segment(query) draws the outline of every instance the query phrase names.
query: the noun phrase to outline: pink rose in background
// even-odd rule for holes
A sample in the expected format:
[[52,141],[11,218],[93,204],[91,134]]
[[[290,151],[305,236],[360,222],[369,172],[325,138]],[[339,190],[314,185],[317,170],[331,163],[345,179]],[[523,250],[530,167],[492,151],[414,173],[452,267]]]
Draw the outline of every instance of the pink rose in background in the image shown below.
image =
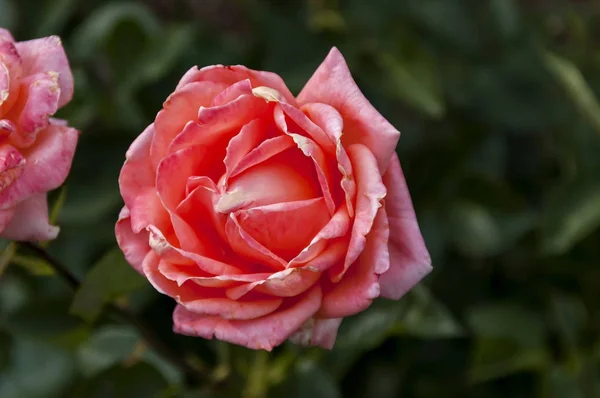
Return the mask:
[[213,66],[187,71],[151,125],[138,137],[128,150],[118,183],[125,203],[116,226],[116,237],[128,261],[162,293],[174,298],[178,304],[174,313],[174,331],[182,334],[219,339],[252,348],[269,350],[289,338],[303,344],[332,347],[342,318],[365,310],[377,296],[398,299],[431,271],[430,258],[421,235],[395,147],[401,134],[375,110],[356,85],[340,52],[334,48],[297,97],[293,96],[278,75],[237,66]]
[[70,101],[73,94],[73,79],[66,56],[59,38],[55,36],[17,43],[7,30],[0,28],[0,237],[15,240],[51,240],[57,236],[59,228],[49,225],[46,192],[61,186],[69,172],[79,132],[67,126],[65,121],[50,118],[58,109]]

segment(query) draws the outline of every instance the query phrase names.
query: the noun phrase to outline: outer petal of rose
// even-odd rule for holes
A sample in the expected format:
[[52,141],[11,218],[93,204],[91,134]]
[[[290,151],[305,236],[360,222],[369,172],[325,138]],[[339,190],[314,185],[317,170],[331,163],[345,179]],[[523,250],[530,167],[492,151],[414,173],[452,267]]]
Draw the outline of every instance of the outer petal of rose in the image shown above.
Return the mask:
[[18,92],[20,88],[19,82],[22,76],[22,61],[19,55],[13,40],[0,37],[0,115],[4,114],[10,110],[14,103],[18,98]]
[[290,337],[290,341],[296,344],[308,346],[319,346],[328,349],[332,349],[336,339],[338,329],[342,321],[342,318],[332,318],[328,319],[316,318],[310,318],[300,330]]
[[41,193],[32,196],[20,203],[15,207],[12,219],[0,234],[4,238],[19,241],[46,241],[55,239],[59,232],[59,228],[49,224],[47,199],[45,193]]
[[277,90],[285,99],[289,103],[295,105],[296,101],[282,79],[277,74],[270,72],[252,70],[240,65],[231,66],[213,65],[198,70],[196,66],[189,70],[180,81],[179,87],[194,81],[212,81],[230,85],[243,80],[249,79],[253,87],[265,86]]
[[183,86],[170,95],[164,103],[163,108],[157,115],[154,123],[156,132],[152,141],[150,152],[153,166],[156,167],[162,158],[166,156],[169,151],[169,145],[189,121],[197,120],[198,109],[202,106],[209,106],[213,98],[226,88],[226,85],[210,82],[196,82]]
[[380,172],[384,172],[394,151],[399,138],[400,134],[372,105],[365,97],[356,84],[341,53],[335,46],[302,90],[297,99],[299,104],[302,105],[313,102],[320,102],[328,104],[338,110],[343,117],[345,126],[343,140],[346,147],[358,143],[367,146],[376,157]]
[[378,281],[380,272],[385,269],[389,263],[389,254],[387,250],[388,225],[385,210],[381,209],[378,213],[368,238],[365,249],[357,260],[348,270],[340,281],[331,285],[325,289],[322,306],[317,316],[324,318],[341,318],[355,314],[364,310],[371,304],[372,300],[378,297],[380,293],[380,287]]
[[12,220],[15,210],[14,206],[10,208],[4,209],[0,209],[0,236],[2,236],[2,232],[10,222]]
[[356,178],[358,190],[357,194],[356,211],[352,232],[347,255],[342,267],[336,267],[329,270],[333,281],[336,282],[340,280],[348,269],[356,260],[364,249],[367,241],[366,236],[370,232],[382,200],[386,194],[386,188],[383,183],[377,167],[376,159],[367,147],[360,145],[353,145],[348,149],[350,157],[356,173]]
[[155,170],[152,166],[149,159],[151,143],[155,133],[154,124],[150,124],[133,142],[126,153],[126,160],[119,176],[119,185],[121,194],[127,206],[131,207],[135,199],[139,194],[141,190],[155,186]]
[[384,176],[384,182],[388,190],[388,197],[386,201],[386,207],[390,228],[390,239],[389,248],[391,261],[389,270],[380,277],[381,292],[382,296],[393,299],[398,299],[408,291],[432,270],[430,257],[421,234],[403,173],[397,155],[394,155],[387,172]]
[[180,300],[177,302],[188,310],[200,315],[210,316],[213,315],[218,316],[224,319],[239,320],[245,320],[254,319],[271,313],[277,309],[284,300],[280,298],[272,298],[244,301],[238,301],[219,297],[213,298],[210,297],[187,301]]
[[125,258],[131,266],[139,272],[142,273],[142,264],[144,259],[150,250],[148,242],[149,235],[147,231],[144,230],[138,233],[134,233],[131,226],[131,222],[129,210],[127,207],[123,207],[121,211],[115,227],[115,235],[120,248],[124,254]]
[[233,321],[215,317],[199,316],[187,310],[181,306],[177,306],[174,313],[174,331],[177,333],[210,339],[214,337],[221,340],[255,349],[271,350],[282,343],[318,310],[321,300],[321,288],[317,285],[301,296],[291,300],[291,304],[274,312],[266,316],[251,320],[243,321]]
[[38,134],[38,138],[35,145],[23,151],[27,164],[23,173],[18,180],[0,192],[0,207],[5,208],[10,207],[18,202],[38,193],[43,193],[56,188],[62,184],[66,178],[70,169],[79,133],[77,130],[68,127],[51,125]]
[[252,87],[251,83],[249,79],[245,79],[233,84],[225,89],[215,97],[211,103],[211,106],[217,106],[224,105],[228,103],[233,101],[242,95],[247,94],[252,94]]
[[37,73],[54,72],[59,74],[60,97],[57,105],[61,107],[70,101],[73,95],[73,89],[74,85],[73,78],[65,52],[59,37],[55,36],[42,38],[28,41],[20,42],[16,44],[19,53],[23,61],[24,75],[29,75]]
[[247,210],[241,210],[237,212],[237,218],[241,227],[256,240],[282,258],[290,260],[306,247],[317,233],[327,224],[329,217],[323,198],[316,198],[302,201],[278,203],[270,205],[253,207]]

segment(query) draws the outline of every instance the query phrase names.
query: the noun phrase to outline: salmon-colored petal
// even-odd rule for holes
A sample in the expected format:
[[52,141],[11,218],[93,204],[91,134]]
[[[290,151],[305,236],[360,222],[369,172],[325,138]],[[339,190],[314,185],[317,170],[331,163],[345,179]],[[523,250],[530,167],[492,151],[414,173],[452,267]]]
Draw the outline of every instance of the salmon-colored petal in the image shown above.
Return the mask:
[[366,247],[356,262],[353,263],[339,282],[330,284],[324,292],[323,303],[318,316],[324,318],[340,318],[353,315],[366,309],[371,304],[372,300],[378,297],[380,293],[380,287],[378,281],[380,271],[385,270],[389,262],[389,253],[387,249],[388,225],[385,210],[381,209],[378,213],[367,240]]
[[283,259],[290,260],[299,254],[329,221],[329,215],[322,197],[300,201],[279,203],[270,205],[253,207],[247,210],[241,210],[236,213],[240,226],[259,243]]
[[58,107],[62,107],[72,99],[74,83],[68,60],[61,42],[60,38],[55,36],[48,37],[16,43],[16,47],[23,62],[23,75],[31,75],[41,73],[53,72],[58,74],[58,83],[60,90],[60,96],[58,100]]
[[239,161],[239,162],[229,175],[230,178],[234,177],[252,167],[265,161],[294,146],[294,142],[288,135],[283,135],[264,140]]
[[[220,240],[225,239],[224,225],[226,220],[226,215],[215,212],[213,204],[218,192],[208,189],[203,185],[199,185],[191,192],[186,197],[179,205],[175,212],[192,227],[201,240],[208,242],[217,250],[221,244]],[[188,179],[188,185],[190,184]]]
[[227,320],[213,316],[199,316],[187,310],[181,305],[177,306],[173,316],[175,333],[201,337],[208,339],[216,338],[221,340],[255,349],[271,350],[282,343],[318,310],[321,300],[321,288],[317,285],[297,298],[286,300],[279,309],[268,315],[251,320]]
[[338,329],[342,321],[342,318],[332,318],[328,319],[316,318],[311,318],[301,328],[289,338],[293,343],[306,346],[319,346],[328,349],[332,349],[336,339]]
[[158,113],[154,123],[155,127],[155,133],[152,142],[150,152],[153,167],[156,167],[159,163],[169,152],[169,146],[173,140],[183,129],[186,124],[191,121],[196,121],[199,109],[203,106],[209,106],[214,97],[227,87],[222,84],[210,82],[195,82],[183,86],[170,95],[163,105],[163,109]]
[[224,162],[226,169],[226,178],[229,177],[239,164],[241,160],[260,144],[264,136],[266,128],[264,124],[259,119],[255,119],[241,128],[240,132],[231,139],[227,147],[227,152],[223,162]]
[[240,269],[232,265],[193,252],[189,252],[176,247],[167,240],[162,232],[157,228],[153,226],[148,226],[149,236],[149,245],[153,251],[166,261],[184,265],[195,264],[204,272],[213,275],[231,275],[244,273]]
[[284,103],[280,103],[276,108],[278,108],[306,134],[320,146],[329,156],[334,156],[336,151],[335,143],[320,126],[316,124],[299,109],[288,104]]
[[77,130],[68,127],[51,125],[39,133],[35,145],[22,151],[22,155],[26,158],[26,166],[20,177],[9,186],[0,191],[0,208],[12,207],[17,203],[38,193],[44,193],[54,189],[61,185],[66,178],[70,169],[79,133]]
[[338,165],[338,169],[342,176],[341,186],[345,194],[346,204],[350,216],[354,218],[354,203],[356,195],[356,184],[354,180],[352,165],[345,148],[342,144],[342,137],[344,129],[344,125],[343,118],[337,110],[329,105],[320,103],[309,103],[302,106],[302,111],[316,124],[326,133],[329,138],[335,145],[335,152]]
[[59,228],[49,224],[47,199],[45,193],[39,193],[28,198],[15,206],[12,219],[0,233],[1,237],[6,239],[20,241],[46,241],[55,239],[59,232]]
[[119,177],[119,185],[120,191],[126,205],[131,208],[135,199],[143,189],[154,187],[156,175],[155,170],[150,161],[150,147],[155,133],[154,124],[150,124],[132,143],[126,153],[126,160],[121,170]]
[[58,78],[58,74],[53,72],[35,74],[21,80],[21,86],[18,98],[12,108],[5,116],[5,118],[16,121],[17,134],[12,134],[10,138],[13,143],[20,147],[30,146],[35,142],[38,132],[49,124],[49,117],[57,111],[60,92]]
[[217,82],[228,85],[228,86],[243,80],[250,80],[252,87],[256,87],[265,86],[276,90],[281,93],[287,102],[294,105],[296,101],[282,79],[277,74],[270,72],[252,70],[240,65],[229,66],[217,65],[213,65],[198,70],[196,66],[189,70],[180,81],[179,85],[182,86],[191,82],[198,81],[210,81]]
[[348,149],[350,158],[353,164],[356,174],[357,187],[358,187],[357,193],[356,212],[350,241],[348,251],[343,266],[329,269],[331,278],[335,282],[339,281],[347,270],[356,260],[363,251],[367,241],[366,237],[371,230],[375,218],[382,204],[381,203],[386,194],[386,188],[382,181],[381,176],[378,171],[376,159],[369,149],[363,145],[358,144],[352,146]]
[[344,134],[342,138],[345,147],[355,144],[362,144],[371,150],[377,160],[380,172],[384,172],[387,168],[399,138],[400,134],[373,106],[365,97],[356,84],[341,53],[334,47],[297,97],[298,103],[302,105],[309,103],[318,102],[330,105],[340,112],[344,120]]
[[[175,282],[180,286],[189,281],[190,281],[202,287],[213,288],[227,288],[237,286],[246,283],[264,280],[270,276],[270,273],[247,274],[240,274],[212,275],[203,271],[195,264],[177,264],[166,260],[160,263],[160,271],[166,278]],[[232,299],[236,299],[235,298],[227,296]]]
[[321,188],[321,192],[330,215],[333,215],[336,209],[336,204],[334,198],[334,179],[341,180],[340,175],[330,168],[330,165],[322,150],[315,142],[308,138],[301,135],[289,133],[289,135],[294,141],[298,147],[304,154],[306,156],[311,158],[313,162],[318,180]]
[[[314,259],[326,248],[328,241],[345,236],[348,232],[350,228],[350,218],[345,206],[341,206],[325,226],[320,230],[307,247],[302,250],[289,264],[290,267],[295,267],[299,264],[304,264]],[[347,242],[344,250],[345,254],[347,250]]]
[[320,188],[311,161],[295,148],[291,148],[276,155],[263,162],[248,169],[232,178],[228,182],[227,191],[222,194],[215,207],[217,212],[227,213],[251,206],[261,206],[276,203],[305,200],[320,197]]
[[211,106],[217,106],[224,105],[235,100],[242,95],[247,94],[252,94],[252,87],[251,83],[249,79],[245,79],[233,84],[225,89],[215,97],[211,103]]
[[384,297],[398,299],[408,291],[432,270],[430,257],[421,234],[403,173],[397,155],[394,155],[390,163],[388,170],[384,176],[383,180],[388,190],[388,196],[386,200],[386,207],[390,229],[390,240],[389,244],[390,258],[390,269],[380,277],[381,293]]
[[258,318],[269,314],[276,310],[282,303],[284,299],[278,298],[273,298],[259,299],[247,301],[238,301],[220,297],[214,298],[207,297],[188,301],[179,300],[179,304],[186,308],[187,310],[199,315],[208,316],[218,316],[223,319],[234,320],[248,320]]
[[234,252],[259,266],[265,267],[277,271],[285,269],[287,262],[260,243],[241,227],[235,213],[230,213],[225,224],[225,232],[231,248]]
[[319,279],[320,273],[304,269],[297,268],[295,269],[290,268],[282,271],[277,272],[266,277],[237,286],[231,287],[226,290],[227,297],[233,300],[238,300],[249,292],[254,291],[277,297],[293,297],[299,295],[314,285]]
[[302,263],[294,263],[290,265],[292,266],[316,272],[322,272],[339,263],[343,260],[346,254],[348,246],[348,239],[341,238],[331,240],[331,242],[326,245],[326,248],[321,251],[309,261]]
[[119,218],[115,227],[115,234],[117,242],[127,261],[134,269],[140,273],[142,273],[142,264],[144,259],[150,250],[148,242],[149,235],[146,229],[136,234],[132,228],[129,210],[127,207],[123,207],[119,215]]

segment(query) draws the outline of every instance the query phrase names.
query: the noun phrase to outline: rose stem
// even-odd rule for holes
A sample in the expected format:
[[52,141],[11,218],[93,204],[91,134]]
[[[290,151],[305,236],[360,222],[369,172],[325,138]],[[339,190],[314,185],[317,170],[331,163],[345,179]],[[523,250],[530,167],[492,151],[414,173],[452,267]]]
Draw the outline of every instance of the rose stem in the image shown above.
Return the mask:
[[[108,306],[109,310],[135,327],[140,333],[147,344],[153,348],[181,371],[185,374],[197,380],[205,380],[206,376],[197,369],[191,365],[177,352],[160,340],[152,330],[144,322],[140,317],[126,308],[111,302]],[[20,244],[36,254],[50,265],[62,279],[66,281],[73,290],[77,290],[81,283],[70,271],[53,257],[43,248],[30,242],[20,242]]]

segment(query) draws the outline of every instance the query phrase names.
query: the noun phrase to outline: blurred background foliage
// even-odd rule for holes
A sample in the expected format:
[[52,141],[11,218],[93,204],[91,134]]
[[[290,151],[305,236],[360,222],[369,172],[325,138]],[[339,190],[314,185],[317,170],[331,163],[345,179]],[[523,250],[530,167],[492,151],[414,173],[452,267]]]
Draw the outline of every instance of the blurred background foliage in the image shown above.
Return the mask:
[[[75,100],[59,114],[83,132],[67,187],[52,194],[53,215],[63,230],[47,249],[83,282],[75,295],[44,261],[25,248],[3,241],[0,271],[0,398],[104,397],[300,397],[323,398],[352,397],[406,398],[473,397],[481,398],[512,397],[584,398],[600,396],[600,106],[595,95],[600,89],[600,1],[590,0],[172,0],[122,1],[76,0],[0,0],[0,25],[11,29],[18,41],[57,33],[63,38],[76,78]],[[424,284],[398,302],[379,300],[367,311],[344,321],[333,352],[287,344],[268,354],[217,342],[175,335],[170,331],[173,301],[156,293],[125,262],[115,247],[113,228],[121,203],[116,180],[129,143],[150,123],[181,75],[192,65],[237,64],[278,72],[296,94],[333,45],[340,47],[365,94],[402,133],[398,149],[435,268]],[[188,362],[201,377],[186,375],[164,349],[148,343],[155,338]],[[142,319],[154,337],[135,322]]]

